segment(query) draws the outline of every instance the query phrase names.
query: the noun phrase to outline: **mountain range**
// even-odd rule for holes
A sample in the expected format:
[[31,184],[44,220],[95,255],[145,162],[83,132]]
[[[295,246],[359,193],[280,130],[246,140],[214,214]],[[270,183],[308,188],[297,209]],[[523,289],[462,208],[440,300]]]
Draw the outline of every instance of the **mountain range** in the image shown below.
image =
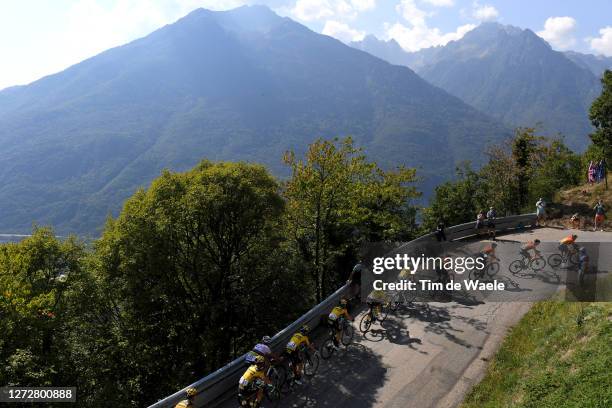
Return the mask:
[[530,30],[493,23],[484,23],[464,35],[462,39],[450,42],[446,45],[424,49],[411,53],[404,51],[395,40],[382,41],[370,36],[351,46],[370,53],[391,63],[408,66],[429,82],[440,87],[471,105],[510,126],[537,126],[542,133],[550,135],[562,134],[570,147],[581,151],[588,145],[588,135],[592,130],[588,117],[588,108],[601,89],[599,77],[605,68],[612,68],[612,59],[576,53],[564,53],[553,50],[549,44]]
[[458,162],[468,159],[477,165],[484,160],[482,152],[486,145],[509,135],[512,130],[495,119],[424,80],[407,67],[394,65],[328,37],[314,32],[288,18],[282,18],[263,6],[251,6],[218,13],[201,8],[141,39],[107,51],[29,85],[9,88],[0,92],[0,231],[8,233],[29,232],[32,222],[54,226],[59,233],[98,234],[108,214],[117,215],[124,200],[167,168],[178,171],[188,169],[203,159],[261,162],[280,178],[289,175],[281,160],[286,149],[302,153],[314,139],[351,135],[372,159],[387,167],[403,164],[419,168],[423,190],[430,191],[436,184],[451,177]]

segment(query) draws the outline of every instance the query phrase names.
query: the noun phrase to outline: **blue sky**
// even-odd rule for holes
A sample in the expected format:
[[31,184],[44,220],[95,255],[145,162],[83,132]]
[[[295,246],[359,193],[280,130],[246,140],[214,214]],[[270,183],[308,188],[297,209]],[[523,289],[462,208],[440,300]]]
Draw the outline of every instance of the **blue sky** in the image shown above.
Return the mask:
[[395,38],[406,50],[412,51],[431,46],[440,45],[459,38],[483,21],[495,21],[533,30],[559,50],[570,50],[612,56],[612,0],[606,0],[364,0],[1,0],[0,5],[0,89],[13,85],[29,83],[43,76],[56,72],[111,47],[119,45],[145,35],[159,27],[172,22],[198,7],[220,10],[232,8],[245,4],[266,4],[280,14],[291,17],[316,31],[333,36],[343,41],[358,40],[368,33],[383,39]]

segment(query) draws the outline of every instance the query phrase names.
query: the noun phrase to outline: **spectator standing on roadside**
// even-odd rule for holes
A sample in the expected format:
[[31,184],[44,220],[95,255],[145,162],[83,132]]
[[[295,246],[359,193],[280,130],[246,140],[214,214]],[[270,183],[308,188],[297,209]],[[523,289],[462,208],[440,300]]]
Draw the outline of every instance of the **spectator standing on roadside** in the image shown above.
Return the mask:
[[542,225],[545,220],[545,210],[546,204],[543,198],[540,198],[536,203],[536,213],[537,217],[536,226],[542,226]]
[[478,230],[484,227],[484,225],[486,217],[484,210],[481,210],[477,215],[476,225],[476,229]]
[[361,284],[362,278],[362,272],[365,268],[365,267],[360,259],[354,267],[348,279],[347,283],[351,285],[350,292],[349,292],[351,297],[360,297]]
[[439,242],[448,240],[446,238],[446,237],[444,229],[445,229],[445,225],[443,221],[444,220],[439,220],[437,225],[436,232],[436,237],[438,241]]
[[600,198],[594,208],[595,213],[594,222],[594,230],[595,232],[599,226],[603,232],[603,224],[605,217],[605,209],[604,207],[601,199]]
[[496,239],[495,221],[496,217],[496,212],[494,208],[495,207],[490,207],[490,208],[486,215],[487,219],[487,226],[489,238],[490,238],[495,241]]

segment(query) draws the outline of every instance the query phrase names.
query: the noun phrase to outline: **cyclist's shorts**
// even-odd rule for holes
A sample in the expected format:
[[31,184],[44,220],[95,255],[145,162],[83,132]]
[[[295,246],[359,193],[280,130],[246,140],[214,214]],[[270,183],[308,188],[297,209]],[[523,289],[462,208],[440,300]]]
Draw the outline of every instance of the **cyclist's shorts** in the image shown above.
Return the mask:
[[336,330],[341,330],[343,323],[344,318],[342,317],[341,317],[334,320],[328,318],[328,325]]
[[521,249],[520,251],[520,255],[526,258],[531,258],[531,256],[528,250],[524,249]]
[[293,351],[291,350],[287,350],[286,349],[285,354],[294,365],[301,364],[300,351],[301,350],[297,349]]
[[603,214],[597,214],[595,217],[595,221],[598,223],[603,222],[605,218]]
[[495,225],[493,221],[488,221],[487,223],[487,227],[490,229],[494,229],[495,227]]

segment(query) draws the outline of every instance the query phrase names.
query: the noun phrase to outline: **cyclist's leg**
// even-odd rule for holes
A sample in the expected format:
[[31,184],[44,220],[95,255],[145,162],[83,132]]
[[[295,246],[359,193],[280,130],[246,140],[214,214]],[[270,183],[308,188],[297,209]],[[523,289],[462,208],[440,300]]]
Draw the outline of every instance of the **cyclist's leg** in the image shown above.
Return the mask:
[[334,334],[335,332],[334,340],[334,344],[337,348],[340,344],[341,336],[341,330],[342,332],[341,325],[341,320],[343,319],[337,319],[334,323]]

